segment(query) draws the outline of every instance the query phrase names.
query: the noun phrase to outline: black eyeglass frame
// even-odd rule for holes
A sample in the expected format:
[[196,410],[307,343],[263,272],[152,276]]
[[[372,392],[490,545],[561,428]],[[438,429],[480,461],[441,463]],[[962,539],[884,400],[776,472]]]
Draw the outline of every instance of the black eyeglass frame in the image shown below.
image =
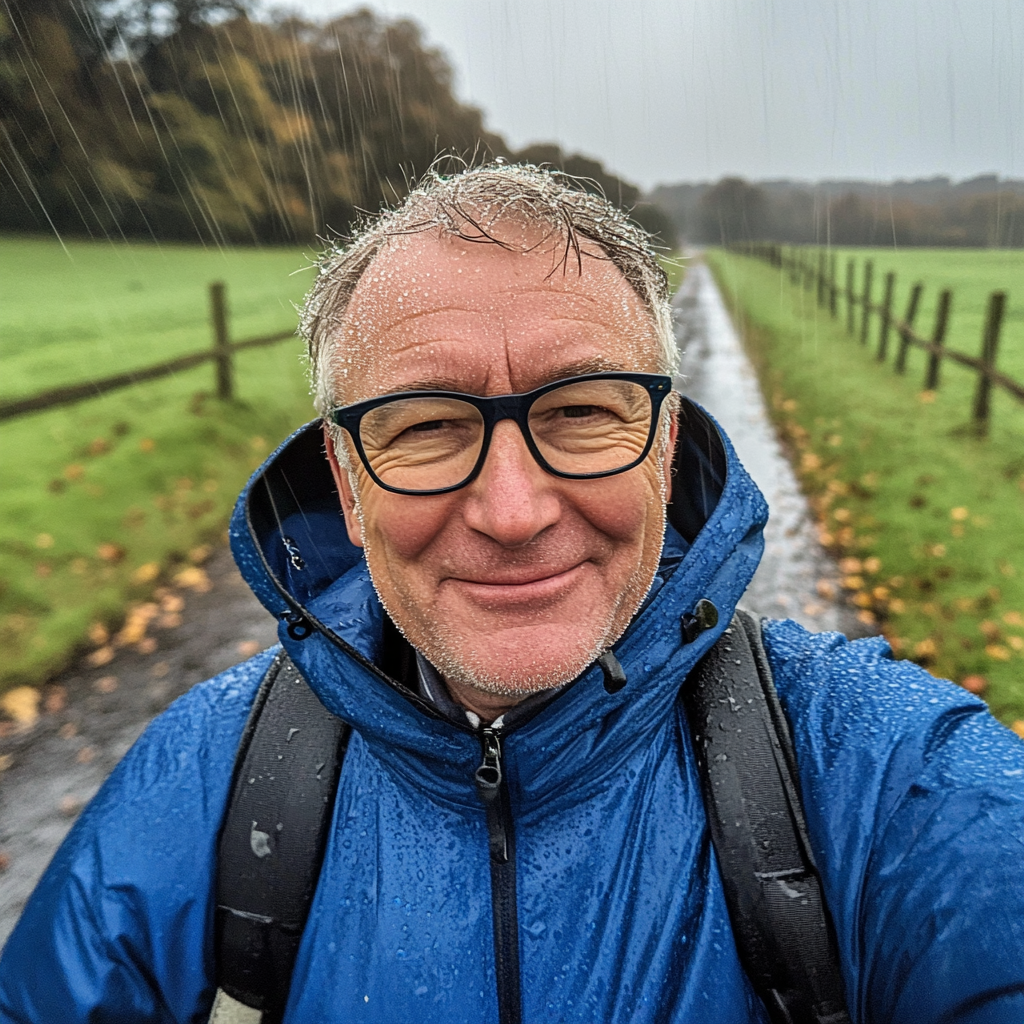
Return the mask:
[[[557,477],[568,479],[597,479],[624,473],[642,463],[651,450],[659,422],[661,406],[672,390],[672,378],[666,375],[629,372],[606,372],[581,375],[558,380],[528,392],[493,396],[478,396],[464,393],[435,390],[420,390],[392,393],[331,410],[329,416],[330,420],[347,431],[365,468],[373,481],[387,491],[398,494],[425,496],[449,493],[469,485],[479,474],[485,462],[495,424],[506,419],[515,421],[533,458],[545,471]],[[481,414],[484,430],[480,453],[473,468],[466,478],[454,485],[428,490],[405,489],[386,484],[374,472],[362,445],[359,428],[362,418],[371,411],[389,402],[412,398],[438,398],[458,400],[475,407]],[[533,404],[544,395],[566,386],[593,380],[620,380],[638,384],[644,387],[651,401],[651,421],[648,438],[640,455],[630,463],[620,468],[583,474],[568,473],[554,469],[540,453],[529,427],[529,413]]]

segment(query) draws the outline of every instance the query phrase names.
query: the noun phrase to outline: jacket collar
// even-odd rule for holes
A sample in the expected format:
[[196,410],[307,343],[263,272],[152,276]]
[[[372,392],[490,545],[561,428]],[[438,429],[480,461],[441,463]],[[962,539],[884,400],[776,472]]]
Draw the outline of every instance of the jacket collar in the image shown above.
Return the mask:
[[[245,579],[268,609],[281,620],[280,639],[326,707],[344,719],[404,777],[462,803],[477,804],[471,783],[480,748],[470,729],[449,722],[400,675],[414,671],[414,659],[395,656],[402,642],[376,597],[360,550],[349,543],[318,423],[310,423],[288,438],[254,475],[237,503],[230,531],[233,552]],[[684,543],[666,546],[652,592],[615,650],[629,682],[615,695],[604,690],[602,671],[594,665],[506,739],[506,756],[513,758],[521,791],[537,796],[579,789],[581,757],[594,769],[586,778],[598,778],[669,714],[683,679],[726,626],[760,559],[768,507],[720,428],[697,404],[683,399],[669,519]],[[681,643],[680,620],[701,598],[712,601],[719,611],[719,623],[688,644]]]

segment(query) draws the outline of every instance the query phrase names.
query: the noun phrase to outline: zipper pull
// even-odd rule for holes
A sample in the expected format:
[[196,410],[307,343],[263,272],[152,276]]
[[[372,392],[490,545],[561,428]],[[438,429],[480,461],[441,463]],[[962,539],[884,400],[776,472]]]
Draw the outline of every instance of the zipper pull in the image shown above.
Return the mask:
[[483,759],[475,774],[475,780],[480,798],[486,806],[492,804],[497,798],[502,780],[501,753],[500,739],[498,734],[492,727],[484,727],[481,732],[481,740]]
[[475,781],[479,795],[486,809],[488,837],[491,859],[496,863],[508,863],[508,840],[506,825],[507,806],[502,798],[503,775],[502,771],[500,735],[493,725],[482,729],[480,733],[483,757],[482,762],[475,772]]

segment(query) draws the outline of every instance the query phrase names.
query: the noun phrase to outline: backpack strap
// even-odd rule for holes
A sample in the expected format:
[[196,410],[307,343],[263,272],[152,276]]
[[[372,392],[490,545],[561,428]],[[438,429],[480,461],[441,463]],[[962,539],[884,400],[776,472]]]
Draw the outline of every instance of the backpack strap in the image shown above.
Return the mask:
[[290,658],[282,651],[269,666],[257,693],[238,749],[228,807],[219,839],[215,932],[217,994],[210,1019],[217,1024],[276,1024],[283,1016],[298,948],[316,888],[333,813],[334,801],[350,728],[324,707]]
[[762,642],[760,621],[738,610],[731,625],[696,667],[682,691],[700,773],[707,817],[741,961],[773,1024],[849,1024],[836,941],[810,845],[797,779],[795,754],[789,727],[778,697]]

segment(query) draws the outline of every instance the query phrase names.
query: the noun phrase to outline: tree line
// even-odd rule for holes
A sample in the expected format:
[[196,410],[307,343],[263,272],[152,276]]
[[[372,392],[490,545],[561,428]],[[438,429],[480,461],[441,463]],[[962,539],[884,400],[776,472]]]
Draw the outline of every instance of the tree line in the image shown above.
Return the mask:
[[452,71],[443,53],[427,45],[418,25],[407,19],[386,20],[367,8],[321,23],[286,12],[257,17],[256,0],[5,0],[0,16],[0,229],[227,243],[309,241],[315,236],[346,232],[359,210],[373,211],[402,197],[441,152],[472,162],[500,157],[546,163],[588,179],[671,247],[675,244],[674,223],[655,205],[640,202],[640,191],[593,161],[548,143],[513,152],[500,135],[486,129],[481,111],[456,99]]
[[726,177],[715,183],[661,186],[652,193],[690,243],[719,244],[765,240],[802,244],[996,247],[1024,247],[1024,182],[986,176],[955,184],[944,178],[886,184],[859,182],[823,182],[813,186],[785,181],[752,183],[737,177]]

